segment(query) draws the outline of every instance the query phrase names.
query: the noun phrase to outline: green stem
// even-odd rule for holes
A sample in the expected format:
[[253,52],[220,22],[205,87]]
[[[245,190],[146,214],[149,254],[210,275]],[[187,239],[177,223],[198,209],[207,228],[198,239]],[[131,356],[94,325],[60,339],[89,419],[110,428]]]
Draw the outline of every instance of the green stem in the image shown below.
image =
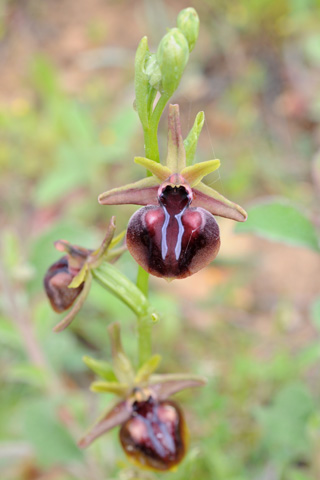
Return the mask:
[[[157,162],[160,162],[159,150],[158,148],[157,129],[156,131],[150,126],[145,129],[144,130],[145,152],[145,156],[148,158]],[[149,177],[149,173],[148,171],[148,175]]]
[[140,265],[138,269],[137,281],[136,283],[138,288],[140,289],[145,296],[146,298],[148,295],[148,289],[149,285],[148,284],[149,279],[149,275]]
[[[138,344],[139,363],[139,367],[150,357],[152,352],[151,337],[151,325],[146,316],[141,315],[137,317]],[[149,280],[149,274],[140,266],[139,266],[137,278],[137,286],[146,297],[148,296]]]
[[157,317],[156,313],[151,310],[147,299],[148,289],[148,280],[149,274],[140,267],[137,282],[137,286],[133,283],[115,267],[106,261],[97,268],[92,270],[92,275],[98,283],[111,292],[130,308],[135,314],[137,318],[138,341],[139,361],[139,367],[151,357],[151,331],[152,321],[155,321]]
[[152,326],[148,317],[144,316],[138,316],[137,319],[138,344],[139,360],[139,368],[151,357],[152,351],[151,332]]
[[160,118],[165,107],[170,97],[166,94],[162,94],[157,103],[149,121],[148,126],[144,128],[145,155],[148,158],[155,161],[160,162],[158,143],[157,135]]
[[[160,162],[159,150],[157,137],[158,127],[161,115],[169,98],[168,96],[163,94],[159,99],[148,123],[148,126],[144,128],[145,155],[148,158],[155,161]],[[144,315],[137,316],[138,343],[139,361],[140,366],[150,358],[152,352],[151,331],[152,326],[148,317]],[[143,268],[139,266],[137,278],[137,286],[146,298],[148,295],[148,289],[149,275]]]

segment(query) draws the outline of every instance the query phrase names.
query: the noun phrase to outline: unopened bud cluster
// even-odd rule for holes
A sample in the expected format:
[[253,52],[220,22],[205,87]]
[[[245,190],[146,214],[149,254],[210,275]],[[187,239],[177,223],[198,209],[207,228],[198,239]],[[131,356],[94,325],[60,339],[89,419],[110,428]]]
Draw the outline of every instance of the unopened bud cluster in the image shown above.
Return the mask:
[[150,85],[166,95],[171,96],[178,87],[180,80],[189,58],[189,52],[193,49],[197,39],[199,30],[199,19],[195,10],[190,7],[181,11],[177,20],[177,27],[170,29],[160,42],[156,54],[151,54],[146,61],[145,70],[148,76]]

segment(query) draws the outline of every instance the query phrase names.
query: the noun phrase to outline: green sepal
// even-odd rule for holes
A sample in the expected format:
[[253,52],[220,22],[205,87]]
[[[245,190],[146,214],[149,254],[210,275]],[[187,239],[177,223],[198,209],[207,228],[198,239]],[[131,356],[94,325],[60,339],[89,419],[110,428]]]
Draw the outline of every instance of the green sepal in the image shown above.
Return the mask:
[[124,245],[118,248],[114,248],[114,249],[108,251],[104,258],[105,258],[106,261],[113,263],[120,258],[121,255],[127,251],[127,247],[125,243]]
[[157,354],[151,357],[145,362],[142,365],[137,372],[134,380],[135,384],[138,384],[146,382],[153,373],[158,367],[161,361],[161,356]]
[[112,382],[116,381],[117,379],[112,366],[108,362],[104,361],[97,360],[89,356],[84,356],[82,359],[85,364],[95,373],[106,380]]
[[194,159],[197,146],[199,137],[203,127],[204,121],[205,116],[203,110],[197,114],[193,126],[190,131],[187,137],[184,141],[184,145],[186,153],[186,166],[192,165]]
[[[152,87],[155,91],[159,90],[161,82],[161,72],[155,53],[150,53],[149,56],[146,56],[145,65],[144,71],[148,77],[148,81],[151,88]],[[151,93],[149,90],[149,94]]]
[[90,385],[90,389],[92,392],[101,393],[110,393],[123,397],[128,393],[128,385],[124,383],[113,382],[95,381]]
[[69,326],[78,312],[79,312],[83,305],[89,293],[91,287],[92,277],[91,272],[89,269],[84,283],[84,286],[76,301],[69,312],[53,329],[54,332],[59,332],[63,330]]
[[110,243],[109,248],[109,250],[113,249],[125,236],[126,234],[126,230],[121,231],[116,237],[114,237]]
[[[150,85],[149,85],[148,89],[147,100],[147,108],[148,118],[151,119],[153,111],[154,102],[158,91]],[[151,123],[151,120],[150,121]]]
[[88,272],[88,267],[87,263],[85,263],[79,273],[76,275],[68,286],[68,288],[76,288],[80,286],[83,282],[85,282]]
[[205,176],[211,173],[216,170],[220,167],[220,160],[216,159],[210,160],[192,165],[185,168],[181,171],[181,174],[184,178],[190,185],[192,187],[196,186],[202,179]]
[[166,180],[171,174],[172,173],[170,169],[168,167],[164,166],[159,163],[144,157],[135,157],[134,160],[135,163],[140,165],[144,167],[152,173],[158,179],[162,182]]
[[104,238],[101,245],[100,246],[97,250],[90,254],[89,258],[88,263],[90,263],[91,268],[93,268],[97,267],[102,263],[103,259],[111,245],[111,244],[114,234],[116,227],[115,221],[115,217],[113,216],[110,221]]
[[120,325],[117,321],[108,326],[109,337],[110,336],[112,356],[114,371],[119,382],[129,385],[133,383],[134,377],[134,371],[131,363],[129,359],[125,353],[122,346],[120,329]]

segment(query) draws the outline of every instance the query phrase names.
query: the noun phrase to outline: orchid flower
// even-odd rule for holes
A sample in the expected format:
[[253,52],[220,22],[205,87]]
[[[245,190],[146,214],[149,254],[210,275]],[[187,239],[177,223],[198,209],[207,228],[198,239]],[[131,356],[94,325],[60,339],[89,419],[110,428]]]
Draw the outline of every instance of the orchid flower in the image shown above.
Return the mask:
[[188,436],[187,428],[181,408],[175,401],[167,399],[172,395],[187,388],[205,385],[206,381],[203,377],[185,374],[154,374],[161,360],[160,355],[153,355],[135,372],[131,363],[123,350],[120,334],[120,327],[118,323],[113,323],[108,328],[111,339],[113,365],[88,357],[84,357],[84,362],[96,373],[102,377],[104,381],[96,381],[92,383],[91,390],[98,393],[112,393],[121,398],[108,410],[100,418],[78,443],[81,448],[86,448],[94,441],[115,427],[120,426],[119,436],[122,447],[130,460],[141,467],[162,471],[170,470],[180,463],[186,453]]
[[187,155],[190,164],[190,156],[195,150],[197,122],[186,140],[187,152],[182,138],[178,105],[170,105],[169,110],[168,141],[168,151],[165,165],[144,157],[135,157],[135,163],[144,166],[152,175],[134,183],[102,193],[99,197],[99,203],[104,205],[135,204],[144,206],[131,217],[127,231],[127,247],[134,259],[148,272],[158,277],[177,278],[184,278],[197,272],[213,260],[219,251],[220,243],[219,227],[213,215],[224,217],[238,221],[246,221],[247,215],[243,208],[227,199],[215,190],[201,181],[205,176],[219,168],[221,162],[216,159],[187,166]]

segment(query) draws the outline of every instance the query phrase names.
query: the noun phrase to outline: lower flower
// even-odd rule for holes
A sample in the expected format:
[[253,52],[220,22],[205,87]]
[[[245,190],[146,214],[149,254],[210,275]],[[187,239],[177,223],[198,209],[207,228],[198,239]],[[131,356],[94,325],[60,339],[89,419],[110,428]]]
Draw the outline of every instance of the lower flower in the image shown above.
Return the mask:
[[186,374],[153,374],[160,362],[160,355],[155,355],[151,357],[135,372],[129,359],[126,355],[122,347],[119,324],[115,323],[108,328],[111,339],[111,346],[113,365],[87,357],[83,358],[88,367],[105,380],[91,383],[91,390],[98,393],[113,393],[120,397],[119,401],[103,415],[99,419],[87,432],[78,444],[80,448],[86,448],[99,438],[115,427],[120,426],[120,442],[128,458],[138,467],[159,471],[166,471],[173,470],[183,459],[187,450],[188,432],[182,411],[176,402],[168,397],[189,387],[199,387],[205,385],[206,380],[202,377]]
[[123,424],[120,430],[120,441],[125,452],[130,459],[141,467],[149,468],[162,471],[169,470],[179,464],[185,455],[186,449],[187,430],[182,412],[176,403],[172,401],[162,401],[158,402],[150,396],[146,401],[135,402],[132,407],[132,413],[130,419]]

